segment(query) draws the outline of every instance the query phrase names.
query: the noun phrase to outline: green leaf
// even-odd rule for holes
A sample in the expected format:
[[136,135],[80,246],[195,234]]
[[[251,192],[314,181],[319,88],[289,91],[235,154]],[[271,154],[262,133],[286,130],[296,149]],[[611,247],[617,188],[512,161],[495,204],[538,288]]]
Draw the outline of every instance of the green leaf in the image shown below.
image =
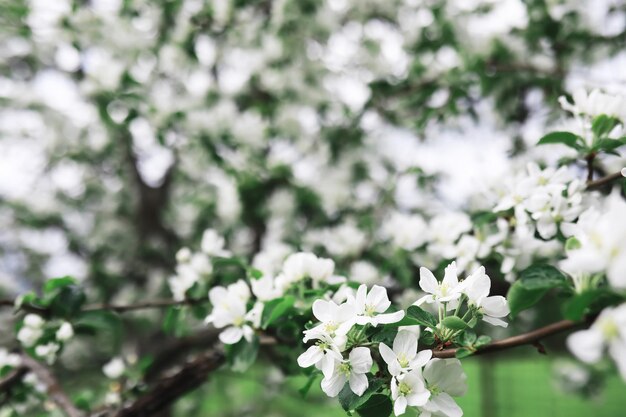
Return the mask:
[[621,140],[611,139],[605,138],[607,139],[599,139],[594,145],[592,149],[594,151],[603,151],[609,153],[613,153],[614,150],[624,145],[626,143]]
[[435,337],[433,333],[432,332],[422,331],[420,334],[419,344],[422,346],[430,346],[434,345],[435,341]]
[[567,251],[574,250],[581,248],[581,244],[579,240],[572,236],[573,237],[568,238],[565,243],[565,248]]
[[225,350],[228,362],[232,370],[236,372],[245,372],[255,361],[257,357],[259,348],[259,341],[257,337],[254,337],[252,341],[250,342],[242,338],[239,342],[233,345],[226,345]]
[[163,323],[162,327],[163,331],[167,334],[174,335],[180,335],[181,330],[181,326],[179,326],[181,319],[185,316],[183,308],[175,306],[172,306],[167,309]]
[[596,288],[575,295],[565,303],[563,310],[565,318],[575,321],[579,321],[587,314],[596,312],[607,306],[618,303],[622,300],[620,296],[612,292],[606,288]]
[[102,335],[102,340],[106,340],[107,346],[111,346],[113,352],[117,352],[122,342],[123,330],[122,322],[117,314],[106,310],[95,310],[80,313],[77,319],[72,322],[73,327],[76,334],[95,335]]
[[86,300],[86,296],[81,286],[71,284],[66,286],[56,288],[50,292],[55,294],[49,303],[50,310],[52,311],[53,315],[65,318],[69,318],[77,314]]
[[548,290],[549,289],[533,289],[533,290],[525,288],[521,281],[516,281],[509,289],[507,295],[507,299],[511,313],[510,313],[512,317],[516,316],[519,312],[531,307],[541,299]]
[[295,302],[295,298],[291,295],[287,295],[270,301],[266,303],[263,310],[262,319],[262,328],[265,329],[271,324],[283,315],[293,306]]
[[76,285],[77,281],[73,278],[69,276],[65,276],[63,277],[53,278],[46,281],[43,286],[43,293],[47,295],[53,293],[63,287],[71,285]]
[[464,346],[473,346],[476,341],[477,337],[476,335],[477,334],[472,331],[467,331],[463,333],[462,333],[459,339],[459,343]]
[[481,335],[476,341],[474,345],[474,347],[479,348],[487,345],[492,342],[490,341],[492,340],[490,336],[485,335]]
[[378,394],[371,396],[362,406],[356,409],[356,412],[362,417],[388,417],[391,415],[393,407],[390,399],[388,395]]
[[609,134],[613,129],[616,126],[621,123],[620,120],[614,117],[602,114],[598,116],[593,119],[591,128],[593,132],[597,138],[602,138]]
[[544,264],[537,264],[529,267],[520,273],[519,281],[523,286],[524,288],[529,290],[542,289],[549,289],[562,286],[567,286],[569,282],[568,278],[560,271],[556,268],[552,266]]
[[575,149],[579,151],[585,148],[584,141],[578,136],[570,132],[560,131],[556,132],[552,132],[544,136],[538,141],[537,145],[554,144],[562,144],[571,148]]
[[416,320],[417,324],[419,324],[426,327],[435,328],[437,324],[436,318],[430,313],[424,310],[417,306],[411,305],[407,310],[407,316]]
[[385,383],[384,379],[372,377],[369,373],[367,376],[369,385],[363,395],[359,396],[352,392],[348,383],[345,384],[345,385],[339,394],[339,401],[343,409],[348,412],[364,406],[371,396],[377,392]]
[[461,347],[456,349],[455,356],[456,358],[461,359],[470,356],[475,352],[472,348],[466,347]]
[[456,316],[450,316],[443,319],[442,324],[446,327],[453,330],[463,330],[467,328],[468,327],[467,323],[460,318]]

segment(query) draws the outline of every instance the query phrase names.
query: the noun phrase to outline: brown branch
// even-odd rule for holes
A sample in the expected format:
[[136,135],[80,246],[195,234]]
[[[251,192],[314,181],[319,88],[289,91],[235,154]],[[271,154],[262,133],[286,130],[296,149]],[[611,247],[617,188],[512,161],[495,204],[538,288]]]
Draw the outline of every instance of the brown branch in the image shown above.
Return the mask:
[[113,415],[116,417],[146,417],[151,416],[174,402],[179,398],[204,384],[209,374],[221,366],[225,361],[225,355],[221,352],[215,351],[200,356],[184,365],[177,373],[159,380],[150,390],[130,404]]
[[[497,341],[483,347],[476,351],[474,355],[490,353],[525,345],[536,345],[541,339],[567,330],[570,330],[584,323],[567,320],[563,320],[529,332],[518,335]],[[433,357],[438,358],[454,358],[458,347],[453,349],[437,350],[433,350]]]
[[620,170],[618,172],[611,174],[594,181],[587,181],[586,190],[592,190],[597,189],[609,184],[614,181],[623,177]]
[[47,393],[52,401],[69,417],[82,417],[82,414],[63,390],[60,384],[50,370],[45,366],[25,353],[21,353],[22,363],[33,372],[42,383],[46,385],[47,389]]

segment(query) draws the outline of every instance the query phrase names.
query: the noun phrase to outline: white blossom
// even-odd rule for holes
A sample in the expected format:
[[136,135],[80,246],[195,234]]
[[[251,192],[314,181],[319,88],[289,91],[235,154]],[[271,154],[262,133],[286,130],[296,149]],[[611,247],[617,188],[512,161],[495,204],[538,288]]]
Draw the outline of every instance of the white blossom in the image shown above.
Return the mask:
[[496,326],[507,327],[509,324],[500,318],[505,317],[510,313],[507,301],[503,296],[489,296],[491,283],[491,279],[485,274],[485,269],[482,265],[463,281],[461,285],[462,291],[468,298],[469,305],[476,307],[483,316],[484,321]]
[[57,331],[55,335],[56,335],[56,339],[60,341],[66,341],[73,337],[74,335],[74,330],[72,326],[69,322],[63,322]]
[[389,372],[392,376],[396,376],[402,373],[406,373],[416,369],[420,369],[432,358],[432,351],[428,349],[418,353],[418,335],[410,331],[403,330],[397,333],[393,343],[393,350],[383,343],[379,343],[379,350],[382,357],[387,364]]
[[325,377],[322,381],[321,386],[323,391],[330,397],[336,397],[342,389],[347,381],[352,392],[359,396],[363,395],[369,384],[366,373],[370,372],[373,362],[369,348],[363,347],[356,347],[351,351],[347,360],[343,360],[339,362],[335,362],[335,367],[330,377]]
[[327,301],[319,299],[313,303],[312,309],[313,314],[321,323],[310,329],[304,332],[305,336],[303,340],[305,342],[312,339],[319,339],[323,337],[328,337],[332,339],[338,336],[345,336],[355,323],[356,319],[356,311],[353,305],[346,303],[339,305],[332,301]]
[[119,357],[115,357],[103,366],[102,370],[104,374],[107,378],[114,379],[121,377],[124,373],[126,369],[125,363],[124,363],[123,359]]
[[420,369],[415,369],[407,373],[393,377],[391,381],[391,393],[394,404],[393,409],[396,416],[404,414],[407,406],[422,406],[426,404],[431,394],[427,389]]
[[458,359],[440,359],[434,358],[424,368],[423,374],[427,387],[431,394],[429,399],[423,406],[423,410],[434,414],[438,416],[451,417],[460,417],[464,414],[461,409],[452,397],[462,396],[467,392],[466,376]]
[[201,244],[201,248],[204,253],[210,256],[219,257],[227,257],[232,256],[230,252],[224,249],[225,243],[224,238],[213,229],[206,229],[203,234]]
[[567,345],[570,351],[580,360],[587,363],[597,363],[602,357],[605,350],[608,350],[609,355],[613,358],[623,379],[626,380],[626,303],[616,307],[608,307],[604,309],[589,329],[578,331],[570,335],[567,340]]
[[297,360],[299,366],[306,368],[314,365],[322,371],[325,377],[331,377],[334,371],[335,363],[340,362],[342,359],[341,351],[345,348],[346,337],[339,337],[331,338],[325,335],[320,335],[316,343],[299,356]]
[[385,313],[391,305],[390,301],[387,294],[387,290],[382,286],[374,285],[368,293],[366,284],[361,284],[358,289],[354,301],[353,300],[356,314],[356,323],[360,325],[370,324],[375,327],[379,324],[388,324],[400,321],[404,316],[404,311],[399,311],[392,313]]
[[[456,263],[454,261],[446,267],[444,277],[440,284],[430,270],[424,267],[420,267],[420,279],[419,284],[422,290],[428,294],[418,300],[415,304],[419,306],[424,303],[436,303],[436,304],[456,302],[461,295],[462,287],[459,286]],[[448,305],[449,310],[455,304],[453,303]]]
[[53,342],[49,342],[49,343],[36,346],[35,349],[35,354],[39,357],[44,359],[49,365],[53,364],[56,359],[56,355],[60,348],[59,344]]

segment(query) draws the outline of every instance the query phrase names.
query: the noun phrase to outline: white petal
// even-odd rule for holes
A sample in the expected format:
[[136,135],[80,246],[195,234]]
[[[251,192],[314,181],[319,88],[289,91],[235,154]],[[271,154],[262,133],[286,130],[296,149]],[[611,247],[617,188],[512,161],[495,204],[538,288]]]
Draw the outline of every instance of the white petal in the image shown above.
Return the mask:
[[425,405],[428,401],[431,395],[431,393],[427,390],[422,390],[424,391],[413,392],[408,396],[407,397],[407,401],[408,405],[413,406],[421,406]]
[[373,363],[372,357],[369,349],[365,347],[357,347],[350,352],[349,359],[350,365],[353,372],[358,373],[366,373],[370,371]]
[[421,368],[427,364],[430,360],[432,357],[432,350],[428,349],[422,351],[418,353],[411,363],[411,367],[415,369],[417,369]]
[[313,314],[319,321],[323,322],[327,322],[333,319],[333,314],[337,307],[335,303],[331,301],[327,301],[319,299],[313,303],[312,310]]
[[355,299],[355,305],[357,313],[362,314],[365,312],[366,297],[367,291],[367,286],[364,284],[362,284],[358,287]]
[[463,411],[454,400],[451,396],[444,392],[443,392],[433,397],[431,397],[430,402],[435,408],[448,417],[463,417]]
[[334,372],[336,362],[342,361],[340,354],[338,358],[334,357],[334,352],[330,351],[325,355],[324,355],[321,361],[321,370],[325,378],[331,378]]
[[401,354],[403,354],[409,359],[413,358],[417,352],[418,343],[417,339],[415,335],[407,331],[399,331],[396,336],[393,343],[393,351],[397,357]]
[[602,335],[598,330],[591,328],[591,329],[579,331],[571,334],[566,341],[567,346],[572,353],[580,360],[587,363],[597,363],[601,358],[604,345],[604,341]]
[[321,349],[317,346],[311,346],[303,353],[297,358],[298,365],[301,367],[306,368],[316,364],[316,363],[320,361],[324,358],[324,354]]
[[504,317],[508,315],[510,311],[507,301],[504,297],[500,296],[492,296],[484,298],[481,302],[481,306],[486,314],[492,317]]
[[234,344],[240,341],[243,336],[243,330],[239,327],[231,326],[220,333],[219,338],[224,344]]
[[506,328],[508,327],[508,323],[505,321],[501,319],[492,317],[486,315],[484,316],[483,316],[482,320],[492,325],[501,327]]
[[349,380],[349,385],[352,392],[359,396],[363,395],[369,384],[366,375],[362,373],[351,373]]
[[337,372],[330,378],[324,378],[321,383],[321,387],[324,392],[330,397],[336,397],[345,385],[346,381],[346,377],[341,373]]
[[456,261],[455,263],[454,261],[446,267],[444,277],[442,282],[446,284],[451,288],[457,287],[455,286],[458,285],[458,277]]
[[368,305],[374,306],[375,311],[379,313],[383,313],[388,309],[391,304],[387,294],[387,290],[383,287],[378,285],[374,285],[370,291],[367,296],[366,303]]
[[387,364],[391,364],[392,363],[397,362],[397,357],[394,351],[390,348],[384,343],[380,343],[379,346],[379,351],[383,359]]
[[379,314],[375,317],[378,324],[386,324],[395,323],[400,321],[403,319],[405,314],[404,311],[401,310],[393,313],[381,314]]
[[420,267],[420,279],[419,284],[422,290],[430,294],[434,294],[438,291],[439,287],[439,283],[434,276],[431,271],[424,267]]
[[407,404],[407,400],[404,396],[400,396],[395,400],[394,405],[394,412],[395,416],[398,416],[404,414],[406,410]]

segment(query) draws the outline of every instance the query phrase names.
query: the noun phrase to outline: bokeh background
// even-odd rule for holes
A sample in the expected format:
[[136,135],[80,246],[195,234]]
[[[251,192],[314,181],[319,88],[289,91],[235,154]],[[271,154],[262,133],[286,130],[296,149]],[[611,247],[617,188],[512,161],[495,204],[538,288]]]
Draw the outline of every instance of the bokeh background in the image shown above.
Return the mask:
[[[84,282],[92,296],[106,302],[126,302],[168,294],[167,279],[175,270],[175,252],[183,246],[198,246],[204,228],[213,227],[226,236],[229,248],[250,258],[280,256],[288,246],[315,250],[335,258],[341,270],[358,274],[355,260],[364,259],[377,268],[361,271],[363,280],[415,288],[416,266],[408,252],[387,253],[376,245],[381,218],[390,210],[437,212],[456,208],[481,207],[481,194],[509,172],[511,155],[523,152],[551,163],[568,156],[566,150],[535,151],[531,148],[547,129],[563,125],[557,99],[582,87],[626,94],[626,4],[619,0],[79,0],[0,0],[0,295],[6,298],[37,288],[49,277],[70,275]],[[460,402],[467,416],[621,416],[624,412],[624,386],[615,378],[589,385],[590,376],[569,360],[557,338],[549,347],[548,359],[525,347],[509,355],[466,360],[471,391]],[[327,400],[316,385],[305,399],[298,392],[307,378],[286,377],[264,360],[246,374],[224,372],[162,415],[199,416],[343,416],[335,400]],[[71,370],[77,392],[115,351],[150,355],[173,336],[149,326],[164,319],[159,311],[126,316],[121,324],[126,332],[119,343],[108,340],[88,352],[80,341],[63,358],[64,369]],[[520,332],[550,320],[550,311],[521,316]],[[604,161],[608,173],[625,165],[620,154]],[[0,315],[0,329],[11,327],[10,312]],[[1,331],[0,342],[10,344],[9,332]],[[433,192],[421,194],[418,185]]]

